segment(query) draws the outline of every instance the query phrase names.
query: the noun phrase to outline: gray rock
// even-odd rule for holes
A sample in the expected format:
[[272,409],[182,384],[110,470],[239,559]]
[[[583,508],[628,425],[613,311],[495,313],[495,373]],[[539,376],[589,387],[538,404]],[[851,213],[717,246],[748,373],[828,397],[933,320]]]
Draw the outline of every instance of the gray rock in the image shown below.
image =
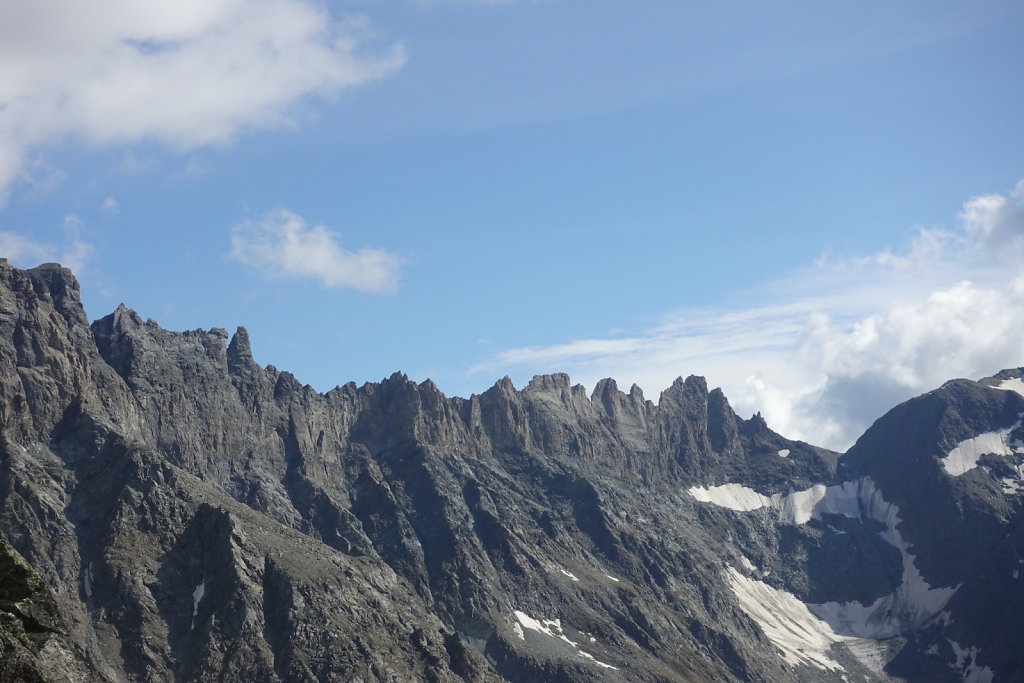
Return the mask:
[[[350,383],[321,395],[288,373],[255,363],[245,329],[170,332],[124,307],[88,325],[72,273],[53,264],[22,272],[0,260],[0,531],[53,596],[42,616],[57,624],[67,670],[107,681],[452,681],[726,681],[929,680],[977,665],[1012,681],[1016,603],[995,597],[992,581],[1009,591],[1019,502],[979,475],[951,480],[937,463],[960,440],[1005,425],[1024,409],[1020,396],[967,381],[894,409],[843,456],[773,433],[759,415],[745,421],[699,376],[677,380],[654,405],[636,386],[624,394],[611,379],[600,382],[589,397],[565,375],[540,376],[518,391],[507,378],[469,399],[445,397],[431,381],[417,384],[400,374],[359,387]],[[912,545],[922,575],[933,586],[962,585],[945,607],[951,612],[877,640],[825,643],[827,666],[784,655],[775,632],[745,606],[733,571],[764,593],[807,604],[881,600],[907,582],[903,551],[886,539],[889,527],[865,513],[819,514],[798,523],[773,508],[738,511],[696,500],[689,488],[739,484],[767,496],[832,485],[834,491],[866,478],[900,511],[899,532]],[[41,649],[28,642],[10,661],[39,661]],[[984,624],[985,609],[998,610],[999,625]],[[961,544],[956,558],[941,545],[951,539]],[[61,676],[38,669],[42,681]]]

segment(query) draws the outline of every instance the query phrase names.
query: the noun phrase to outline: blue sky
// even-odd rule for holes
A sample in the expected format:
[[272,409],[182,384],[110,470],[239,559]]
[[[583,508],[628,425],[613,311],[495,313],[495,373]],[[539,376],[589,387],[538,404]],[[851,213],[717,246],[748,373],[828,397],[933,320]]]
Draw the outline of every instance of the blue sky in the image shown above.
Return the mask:
[[104,316],[121,302],[171,329],[247,326],[257,357],[324,391],[345,381],[376,381],[398,369],[459,396],[482,391],[506,373],[521,387],[534,373],[564,370],[589,387],[605,375],[640,384],[652,399],[678,375],[701,374],[724,389],[743,416],[759,409],[782,433],[841,448],[890,405],[953,376],[976,376],[1024,363],[1024,207],[1024,76],[1024,7],[1017,2],[663,2],[410,0],[314,3],[303,0],[102,0],[83,10],[44,0],[0,5],[0,253],[22,267],[56,259],[76,268],[89,316]]

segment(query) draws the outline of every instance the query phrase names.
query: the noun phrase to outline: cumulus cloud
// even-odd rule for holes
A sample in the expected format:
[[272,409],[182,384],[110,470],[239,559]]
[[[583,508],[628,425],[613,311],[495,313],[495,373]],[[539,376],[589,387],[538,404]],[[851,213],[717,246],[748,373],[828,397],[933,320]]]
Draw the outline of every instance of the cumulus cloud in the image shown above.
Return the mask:
[[853,258],[825,254],[811,266],[759,288],[760,304],[737,310],[682,310],[665,316],[659,326],[630,338],[578,340],[559,345],[504,350],[474,369],[492,373],[496,370],[537,372],[568,371],[590,387],[601,377],[612,376],[625,383],[637,382],[653,397],[679,374],[705,374],[713,385],[721,385],[741,415],[760,410],[772,427],[788,436],[839,449],[847,448],[871,422],[897,403],[954,377],[980,378],[1006,367],[1024,366],[1024,270],[1018,257],[992,258],[1019,247],[1024,228],[1024,207],[1009,196],[986,195],[966,201],[956,230],[920,229],[906,249]]
[[337,22],[322,4],[306,0],[97,0],[89,3],[38,0],[0,4],[0,192],[24,176],[29,152],[70,136],[95,146],[154,140],[182,150],[229,141],[240,129],[285,126],[296,102],[307,95],[327,96],[393,72],[403,64],[402,46],[392,46],[371,57],[360,53],[369,32],[360,21]]
[[[996,194],[990,194],[972,198],[964,206],[961,217],[964,228],[971,237],[997,254],[1011,254],[1018,257],[1024,247],[1024,206],[1007,197]],[[1024,181],[1018,186],[1014,194],[1019,197]]]
[[94,247],[82,238],[83,224],[78,217],[70,214],[64,218],[63,229],[65,236],[63,243],[59,245],[38,241],[26,234],[13,231],[0,231],[0,257],[6,258],[16,265],[22,267],[31,267],[48,262],[58,262],[80,275],[86,268],[94,253]]
[[400,273],[401,260],[395,255],[383,249],[367,248],[349,252],[341,247],[339,236],[321,225],[309,227],[301,216],[281,208],[269,214],[262,221],[245,221],[233,229],[231,258],[254,268],[265,276],[273,278],[310,278],[329,288],[343,287],[369,293],[391,293],[397,290]]
[[794,388],[760,373],[746,380],[745,404],[751,405],[766,397],[783,409],[777,420],[805,438],[818,440],[839,447],[848,445],[867,425],[897,403],[955,377],[979,378],[1003,368],[1024,365],[1024,276],[1019,275],[987,288],[965,281],[932,293],[919,302],[892,306],[849,325],[838,324],[823,313],[813,314],[787,359],[810,379],[809,386]]

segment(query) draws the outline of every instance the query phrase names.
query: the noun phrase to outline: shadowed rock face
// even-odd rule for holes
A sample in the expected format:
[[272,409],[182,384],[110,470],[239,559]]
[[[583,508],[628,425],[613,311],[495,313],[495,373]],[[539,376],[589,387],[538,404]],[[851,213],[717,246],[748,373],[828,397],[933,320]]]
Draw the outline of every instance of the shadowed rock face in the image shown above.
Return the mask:
[[53,595],[39,576],[10,544],[0,538],[0,654],[0,680],[9,681],[39,682],[54,680],[96,681],[101,679],[89,664],[81,647],[67,636],[64,623]]
[[[1019,394],[970,382],[954,383],[892,411],[842,457],[772,432],[759,415],[744,421],[699,377],[678,380],[654,403],[605,379],[588,395],[565,375],[540,376],[518,391],[507,378],[469,399],[446,397],[429,381],[417,385],[401,374],[360,387],[350,383],[321,395],[286,372],[255,364],[245,329],[171,332],[123,307],[89,326],[72,273],[53,264],[22,272],[0,262],[0,529],[11,547],[0,547],[31,575],[46,638],[28,635],[24,612],[3,607],[4,666],[21,666],[41,680],[466,681],[667,681],[960,679],[965,672],[1018,673],[1012,636],[982,618],[988,608],[1022,634],[1015,603],[995,599],[985,582],[1011,580],[1020,498],[1001,491],[1018,461],[1012,453],[956,478],[945,473],[940,458],[964,439],[1010,425],[1024,409]],[[45,647],[60,651],[63,669],[46,666]],[[783,634],[806,621],[796,646]],[[4,572],[0,592],[19,585]]]

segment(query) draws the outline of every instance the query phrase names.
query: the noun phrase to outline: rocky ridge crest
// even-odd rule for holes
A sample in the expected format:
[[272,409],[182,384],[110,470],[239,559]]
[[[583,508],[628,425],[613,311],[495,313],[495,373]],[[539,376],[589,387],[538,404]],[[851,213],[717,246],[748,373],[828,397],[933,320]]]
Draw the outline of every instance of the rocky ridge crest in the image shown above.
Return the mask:
[[[588,396],[564,374],[540,376],[519,390],[506,378],[469,399],[445,397],[432,382],[414,383],[402,374],[358,387],[350,382],[321,395],[288,373],[255,363],[245,329],[170,332],[124,307],[89,325],[73,274],[53,263],[23,272],[0,261],[0,530],[51,591],[62,638],[82,680],[452,680],[485,681],[841,680],[845,675],[880,681],[973,666],[1011,672],[1009,643],[932,615],[871,651],[833,631],[820,659],[789,656],[770,627],[752,613],[750,592],[809,605],[877,601],[906,583],[906,554],[879,519],[812,510],[803,522],[774,511],[793,492],[842,489],[869,478],[900,513],[899,530],[913,544],[923,577],[934,586],[970,585],[981,561],[996,551],[1014,559],[1019,499],[995,490],[979,473],[953,478],[941,471],[941,451],[1024,412],[1019,395],[970,382],[945,387],[886,416],[844,457],[773,433],[759,416],[744,421],[699,377],[680,378],[653,403],[635,386],[627,394],[607,379]],[[941,495],[946,529],[985,528],[958,563],[949,561],[938,544],[943,532],[926,520]],[[726,486],[762,506],[720,505]],[[923,471],[921,490],[907,484],[903,466]],[[964,653],[942,646],[946,628]]]

